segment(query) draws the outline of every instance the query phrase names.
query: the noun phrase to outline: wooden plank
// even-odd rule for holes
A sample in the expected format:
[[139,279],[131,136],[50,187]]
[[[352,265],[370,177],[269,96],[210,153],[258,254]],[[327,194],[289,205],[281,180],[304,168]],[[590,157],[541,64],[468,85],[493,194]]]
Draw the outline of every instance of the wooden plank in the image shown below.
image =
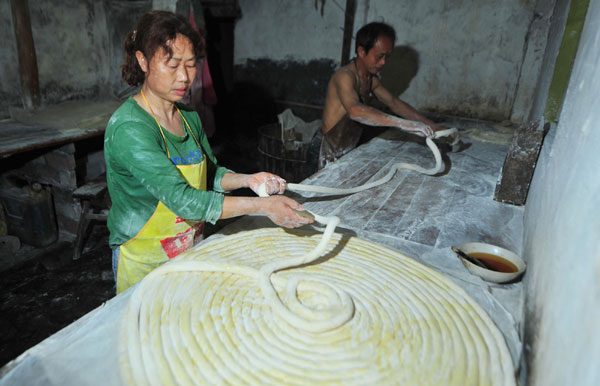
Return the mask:
[[38,125],[22,123],[21,122],[0,122],[0,158],[5,158],[12,155],[32,150],[60,145],[103,134],[105,129],[104,127],[87,129],[81,129],[61,130],[43,125]]
[[539,122],[538,120],[520,128],[513,138],[511,145],[505,159],[495,192],[494,199],[500,202],[516,205],[524,205],[526,200],[530,184],[535,168],[545,133],[545,130],[538,130]]
[[90,200],[99,198],[99,196],[105,192],[107,188],[107,184],[105,180],[100,181],[88,183],[76,189],[73,193],[73,197]]
[[24,105],[27,109],[40,107],[40,94],[36,53],[32,33],[29,8],[27,0],[11,0],[11,7],[13,24],[16,38],[16,43],[19,61],[19,69],[23,101]]
[[351,50],[353,30],[354,30],[354,22],[356,10],[356,0],[346,0],[345,16],[344,25],[343,43],[342,47],[341,64],[343,65],[347,64],[349,61]]
[[77,141],[96,136],[103,135],[109,118],[122,102],[117,100],[90,101],[86,100],[77,100],[49,106],[39,110],[31,111],[14,108],[9,108],[13,120],[0,122],[0,159],[16,154],[37,149],[62,145],[68,143]]

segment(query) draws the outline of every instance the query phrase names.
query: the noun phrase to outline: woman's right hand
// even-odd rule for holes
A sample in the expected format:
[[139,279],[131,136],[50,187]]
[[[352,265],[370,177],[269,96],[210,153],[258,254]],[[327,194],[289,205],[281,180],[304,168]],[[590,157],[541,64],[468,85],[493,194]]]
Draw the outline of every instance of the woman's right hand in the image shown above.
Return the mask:
[[246,181],[247,186],[255,193],[260,196],[260,192],[259,189],[261,185],[264,185],[265,193],[269,195],[280,194],[284,193],[286,186],[286,181],[282,178],[274,174],[266,172],[260,172],[250,175],[248,175]]
[[264,203],[262,207],[263,214],[267,216],[272,221],[277,225],[288,228],[294,228],[311,223],[315,220],[300,215],[296,212],[306,210],[297,201],[285,196],[271,196],[269,197],[260,198]]

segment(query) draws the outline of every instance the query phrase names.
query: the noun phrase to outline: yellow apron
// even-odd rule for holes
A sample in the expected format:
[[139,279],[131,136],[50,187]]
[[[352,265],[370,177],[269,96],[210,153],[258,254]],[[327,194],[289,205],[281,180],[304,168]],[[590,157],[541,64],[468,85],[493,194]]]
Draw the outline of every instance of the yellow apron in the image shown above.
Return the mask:
[[[160,200],[153,214],[137,235],[120,246],[119,253],[117,279],[117,294],[125,290],[144,278],[147,274],[170,259],[189,249],[199,241],[202,237],[204,222],[190,221],[180,218],[165,205]],[[175,165],[189,185],[198,190],[206,190],[207,172],[206,159],[205,156],[200,164],[185,165]],[[170,157],[162,126],[158,123],[142,91],[143,97],[158,125],[165,144],[168,158]],[[193,133],[188,123],[178,109],[178,111],[190,134],[200,149],[202,147]]]

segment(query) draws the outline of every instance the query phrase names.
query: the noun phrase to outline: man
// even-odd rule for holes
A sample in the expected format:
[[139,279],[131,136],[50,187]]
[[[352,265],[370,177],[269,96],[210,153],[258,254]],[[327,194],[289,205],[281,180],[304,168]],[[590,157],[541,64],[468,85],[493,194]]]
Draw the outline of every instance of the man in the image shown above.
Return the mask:
[[[435,131],[446,129],[445,127],[436,125],[409,105],[391,94],[382,84],[377,75],[382,69],[393,49],[395,41],[395,33],[394,28],[384,23],[374,22],[364,26],[357,32],[355,47],[356,57],[352,62],[336,71],[330,80],[328,85],[323,116],[322,128],[312,140],[309,151],[309,159],[315,172],[342,156],[357,146],[361,136],[363,125],[393,127],[422,136],[431,137]],[[373,96],[388,107],[398,116],[388,114],[369,106]]]

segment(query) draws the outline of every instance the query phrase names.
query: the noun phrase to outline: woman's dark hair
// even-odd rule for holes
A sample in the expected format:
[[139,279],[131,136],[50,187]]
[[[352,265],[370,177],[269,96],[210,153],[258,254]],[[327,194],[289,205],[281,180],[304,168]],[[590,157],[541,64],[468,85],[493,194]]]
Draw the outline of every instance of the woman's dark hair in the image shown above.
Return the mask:
[[122,66],[122,77],[125,82],[133,87],[142,84],[145,78],[145,74],[140,67],[135,56],[136,51],[141,51],[149,62],[161,46],[171,57],[172,51],[167,42],[175,40],[177,34],[180,34],[188,38],[192,44],[196,58],[202,57],[204,53],[203,41],[198,31],[183,17],[167,11],[159,11],[155,10],[146,13],[142,16],[134,30],[128,34],[124,42],[125,62]]
[[387,24],[379,22],[372,22],[360,28],[356,35],[355,46],[355,53],[358,54],[358,48],[362,46],[366,54],[374,46],[379,36],[385,36],[389,38],[395,43],[396,38],[396,34],[394,28]]

